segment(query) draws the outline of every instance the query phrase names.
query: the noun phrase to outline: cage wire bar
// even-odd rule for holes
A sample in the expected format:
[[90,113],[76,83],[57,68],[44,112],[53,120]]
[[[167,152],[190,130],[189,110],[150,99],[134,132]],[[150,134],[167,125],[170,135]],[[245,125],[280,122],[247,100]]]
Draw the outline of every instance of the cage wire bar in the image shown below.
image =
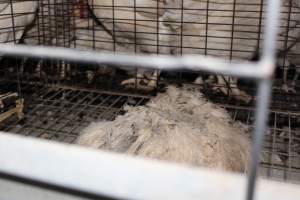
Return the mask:
[[[242,77],[253,78],[258,81],[258,99],[256,107],[254,137],[252,153],[252,162],[249,175],[245,199],[250,200],[254,199],[254,194],[256,186],[257,174],[260,153],[265,130],[267,126],[268,106],[270,101],[271,87],[271,81],[270,79],[275,67],[275,45],[277,30],[277,26],[280,10],[280,0],[268,0],[267,13],[267,21],[265,31],[266,35],[264,43],[263,54],[261,61],[254,63],[233,63],[214,58],[195,55],[184,55],[180,57],[165,56],[159,55],[135,55],[99,53],[54,47],[43,47],[14,45],[0,44],[0,52],[7,55],[54,59],[63,59],[71,61],[91,63],[98,63],[126,65],[132,65],[133,67],[141,65],[146,68],[157,68],[167,70],[184,69],[210,72],[215,73]],[[46,169],[39,177],[30,176],[30,174],[21,174],[22,170],[15,174],[13,170],[9,170],[10,162],[18,165],[17,169],[22,169],[22,160],[17,159],[22,156],[23,151],[18,152],[18,156],[12,157],[8,157],[4,155],[5,151],[1,149],[0,153],[1,163],[5,163],[0,165],[0,171],[2,175],[7,173],[17,176],[27,176],[27,178],[38,181],[44,174],[47,178],[47,173]],[[0,138],[0,143],[4,144],[7,139],[7,145],[14,145],[19,144],[18,139],[8,135]],[[61,181],[60,185],[70,189],[74,188],[74,183],[70,184],[67,179]],[[40,144],[30,141],[34,139],[22,139],[25,147],[27,143],[32,143],[33,147]],[[55,144],[49,144],[49,151]],[[83,163],[76,162],[78,166]],[[82,192],[86,191],[84,186]],[[98,156],[94,155],[93,160]],[[77,181],[77,184],[84,184]]]
[[[270,102],[271,90],[271,82],[270,77],[266,77],[263,79],[259,80],[258,89],[258,99],[256,107],[255,121],[254,138],[252,149],[252,161],[249,175],[247,191],[247,195],[246,199],[250,200],[254,199],[254,193],[256,182],[257,173],[259,165],[260,158],[260,154],[262,147],[265,132],[267,127],[268,113],[268,107]],[[263,51],[263,59],[267,60],[266,64],[273,65],[272,69],[275,69],[275,59],[276,45],[277,26],[279,18],[281,0],[269,0],[267,10],[266,33],[265,41]]]
[[[244,199],[245,195],[244,190],[247,184],[246,177],[235,174],[229,174],[224,172],[212,171],[205,169],[189,168],[162,162],[133,157],[114,153],[94,150],[76,146],[50,142],[45,140],[28,138],[22,136],[6,134],[0,131],[0,158],[1,166],[0,177],[29,184],[33,186],[75,195],[85,198],[96,199],[102,199],[101,197],[110,197],[109,199],[179,199],[193,199],[198,200],[201,196],[203,199],[216,200],[221,199],[225,200]],[[284,199],[295,200],[299,198],[300,190],[298,185],[289,184],[259,179],[256,196],[256,200],[280,200]],[[21,166],[19,159],[12,159],[22,156],[23,161]],[[0,191],[5,193],[8,191],[3,191],[0,186]],[[95,169],[90,169],[92,165]],[[21,198],[25,197],[18,194]]]

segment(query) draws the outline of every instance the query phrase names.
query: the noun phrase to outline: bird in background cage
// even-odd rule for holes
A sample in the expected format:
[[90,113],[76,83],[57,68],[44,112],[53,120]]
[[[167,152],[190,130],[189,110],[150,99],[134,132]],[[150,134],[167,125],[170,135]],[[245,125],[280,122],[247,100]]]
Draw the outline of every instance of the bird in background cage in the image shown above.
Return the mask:
[[[76,34],[77,41],[77,47],[83,49],[93,49],[99,51],[114,51],[127,53],[170,54],[170,50],[169,37],[170,29],[163,24],[164,8],[165,2],[161,0],[142,0],[138,1],[128,0],[117,0],[113,1],[109,0],[87,0],[86,5],[90,12],[95,24],[91,29],[79,29]],[[161,71],[138,68],[137,71],[131,68],[121,66],[117,68],[125,70],[128,74],[137,77],[124,80],[121,84],[128,88],[136,87],[143,90],[152,90],[156,87],[158,77]]]
[[[91,12],[96,22],[96,27],[77,33],[82,39],[82,46],[91,47],[96,50],[101,50],[125,52],[152,53],[160,53],[167,54],[171,53],[176,55],[185,54],[199,54],[220,57],[230,60],[250,61],[260,53],[263,45],[266,4],[263,0],[254,0],[250,2],[245,0],[187,0],[143,1],[114,1],[114,8],[111,0],[102,1],[98,0],[91,0],[87,2]],[[298,48],[299,29],[298,25],[299,21],[299,0],[284,0],[282,3],[279,33],[279,38],[277,42],[278,54],[278,61],[284,58],[286,67],[284,68],[282,89],[287,92],[295,92],[294,86],[299,75],[299,67],[295,72],[291,86],[288,86],[287,79],[287,72],[291,63],[297,66],[299,61],[298,56],[299,52]],[[244,91],[239,88],[237,78],[217,75],[214,75],[205,80],[200,75],[194,82],[199,83],[218,84],[213,89],[218,90],[227,95],[232,96],[236,99],[246,102],[250,102],[252,97]],[[138,74],[141,81],[137,82],[140,86],[149,84],[151,87],[154,82],[148,81],[149,77],[153,79],[153,71],[150,71],[151,76],[148,71],[140,70]],[[129,85],[135,83],[135,78],[123,81],[123,85]],[[157,77],[160,72],[156,73]]]
[[[37,14],[38,6],[38,1],[7,1],[0,3],[0,43],[13,44],[20,43],[24,34],[33,23]],[[18,61],[14,60],[12,61],[4,55],[0,55],[1,63],[2,67],[7,67],[8,71],[13,72],[14,68],[10,66],[10,62],[16,63]]]
[[[35,1],[6,1],[0,3],[0,43],[15,44],[22,43],[23,38],[24,34],[28,31],[34,22],[36,18],[38,10],[38,1],[34,0]],[[20,72],[24,70],[23,69],[24,59],[16,58],[9,57],[2,54],[0,57],[0,65],[2,69],[10,74],[16,74],[16,72]],[[17,69],[18,66],[21,66],[21,68]]]
[[[300,1],[298,1],[296,5],[297,5],[297,10],[292,11],[291,16],[293,19],[297,12],[297,16],[299,20],[294,24],[293,23],[293,27],[289,29],[287,39],[285,39],[286,43],[286,45],[282,44],[281,48],[278,53],[278,63],[283,72],[282,74],[283,80],[283,84],[281,88],[284,91],[288,93],[290,92],[292,93],[296,93],[296,83],[299,77],[300,73],[300,60],[299,56],[300,52],[300,18],[299,14],[300,8]],[[292,80],[290,84],[288,84],[288,79],[289,71],[292,71],[293,69],[292,76]],[[282,37],[281,35],[278,37]]]
[[31,24],[32,24],[34,20],[37,13],[38,5],[38,1],[13,1],[10,3],[9,1],[5,3],[3,2],[0,3],[0,28],[1,26],[0,34],[0,43],[18,43],[27,27]]
[[[170,50],[175,54],[201,54],[211,56],[221,57],[230,60],[252,60],[256,55],[260,54],[263,44],[266,4],[268,2],[261,0],[254,0],[250,1],[244,0],[183,0],[167,0],[167,7],[165,15],[165,25],[170,26],[172,31],[171,42],[174,47]],[[299,27],[300,14],[299,0],[284,0],[282,4],[279,30],[280,36],[277,42],[278,53],[278,59],[285,57],[287,61],[296,65],[300,64],[298,56],[300,51],[298,41],[299,36],[300,38]],[[214,87],[225,94],[231,95],[238,99],[247,102],[251,101],[251,96],[238,88],[238,78],[216,75],[216,83],[222,87]],[[283,78],[284,82],[283,89],[287,92],[293,90],[288,87],[286,79],[288,66],[285,70]],[[299,67],[294,76],[292,86],[298,78],[300,70]],[[201,76],[196,79],[196,82],[204,82]],[[207,81],[211,82],[215,79],[210,77]]]
[[[27,31],[26,35],[23,41],[24,44],[33,45],[56,46],[64,47],[68,45],[72,39],[72,33],[69,29],[72,25],[71,15],[72,7],[68,0],[41,0],[39,4],[39,10],[37,18],[31,29]],[[64,80],[68,78],[67,74],[71,72],[71,67],[69,63],[63,60],[56,61],[52,60],[30,59],[29,64],[30,62],[31,67],[27,67],[25,72],[31,75],[35,78],[40,78],[47,82],[49,78],[57,80]]]

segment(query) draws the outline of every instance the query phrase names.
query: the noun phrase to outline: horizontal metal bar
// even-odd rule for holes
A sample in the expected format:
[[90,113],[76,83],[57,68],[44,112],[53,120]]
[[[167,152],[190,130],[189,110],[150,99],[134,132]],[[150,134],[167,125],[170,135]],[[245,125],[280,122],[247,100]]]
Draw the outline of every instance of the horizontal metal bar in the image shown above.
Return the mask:
[[152,55],[113,53],[102,53],[90,51],[83,51],[75,49],[56,47],[35,46],[0,44],[0,54],[19,56],[33,57],[53,59],[62,59],[77,62],[107,64],[109,64],[132,67],[149,68],[154,68],[168,70],[185,69],[195,71],[203,71],[220,74],[252,78],[267,78],[272,75],[274,68],[273,64],[266,59],[256,63],[243,62],[239,63],[235,62],[230,62],[223,59],[200,55],[184,55],[179,57],[164,55]]
[[[28,184],[15,179],[11,179],[9,180],[0,178],[0,198],[4,200],[20,200],[24,199],[29,200],[90,200],[90,198],[84,198],[81,196],[73,194],[63,193],[54,190],[50,190],[43,187],[37,186],[34,184]],[[113,199],[101,198],[101,200],[111,200]]]
[[[60,189],[60,192],[77,191],[77,195],[85,193],[94,196],[106,196],[125,199],[208,199],[212,200],[217,199],[229,200],[242,199],[245,197],[247,178],[241,175],[186,167],[173,164],[131,157],[130,156],[110,153],[69,145],[62,144],[36,139],[23,137],[0,132],[0,174],[7,174],[6,178],[12,175],[28,180],[49,184],[56,187],[50,187],[50,189],[55,190],[55,188],[66,188],[66,191]],[[258,200],[279,200],[284,199],[295,200],[299,198],[300,194],[300,187],[295,185],[269,181],[259,179],[256,196]]]

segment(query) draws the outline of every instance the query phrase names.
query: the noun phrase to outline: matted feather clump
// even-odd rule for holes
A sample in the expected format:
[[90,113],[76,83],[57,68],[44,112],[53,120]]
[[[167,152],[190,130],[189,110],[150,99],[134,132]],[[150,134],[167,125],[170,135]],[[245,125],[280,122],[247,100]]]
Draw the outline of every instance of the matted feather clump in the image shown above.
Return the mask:
[[178,88],[170,86],[165,93],[159,94],[144,106],[130,107],[132,106],[125,106],[126,114],[117,117],[114,121],[108,121],[94,122],[84,129],[77,141],[78,144],[99,149],[125,153],[156,159],[169,161],[196,166],[200,166],[242,172],[246,172],[249,163],[250,155],[250,141],[247,136],[247,132],[241,124],[233,121],[225,110],[217,106],[205,99],[199,91]]

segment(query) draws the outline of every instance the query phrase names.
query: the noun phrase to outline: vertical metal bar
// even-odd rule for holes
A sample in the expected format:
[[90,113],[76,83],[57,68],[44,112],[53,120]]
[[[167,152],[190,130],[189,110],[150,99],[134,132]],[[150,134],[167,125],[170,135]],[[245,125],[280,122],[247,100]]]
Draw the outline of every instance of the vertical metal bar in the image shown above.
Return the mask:
[[206,17],[205,32],[205,55],[207,55],[208,41],[208,35],[209,19],[209,0],[207,0],[206,5]]
[[292,154],[291,149],[293,137],[292,138],[291,127],[291,116],[289,112],[288,117],[288,125],[289,123],[288,130],[288,153],[287,158],[288,168],[287,179],[290,180],[291,180],[292,176],[291,178],[292,171],[291,173],[292,167],[292,162],[291,164]]
[[59,21],[58,8],[58,3],[56,3],[60,0],[54,0],[54,3],[51,7],[50,5],[50,9],[52,9],[53,10],[51,14],[53,18],[54,21],[53,22],[51,17],[51,22],[49,23],[54,23],[55,29],[55,34],[54,38],[55,40],[55,44],[52,44],[52,37],[51,40],[51,45],[55,45],[56,47],[59,46],[59,41],[60,39],[58,21]]
[[[116,20],[115,17],[115,0],[112,0],[112,8],[111,6],[112,12],[112,29],[113,45],[113,50],[115,53],[116,49],[116,39],[115,35],[116,36],[115,21]],[[105,7],[104,9],[106,9]]]
[[257,53],[258,55],[261,48],[261,44],[262,34],[261,34],[263,23],[262,24],[263,18],[264,4],[264,0],[261,0],[260,4],[259,7],[260,5],[259,16],[258,32],[258,38],[257,49]]
[[[232,13],[232,17],[231,32],[231,36],[230,41],[231,39],[230,48],[230,56],[229,58],[231,62],[233,55],[234,36],[235,28],[236,9],[236,4],[237,4],[236,0],[234,0],[233,4]],[[230,83],[230,79],[229,77],[229,81]],[[228,95],[229,93],[229,92],[228,90]],[[228,89],[229,90],[229,86]]]
[[[157,1],[156,8],[156,30],[157,34],[156,41],[157,39],[156,45],[157,43],[156,49],[158,55],[160,53],[159,49],[160,43],[160,33],[161,35],[160,30],[160,11],[161,13],[160,1]],[[157,75],[156,84],[156,88],[159,88],[159,75]],[[165,7],[163,4],[163,9],[165,9]],[[165,34],[164,32],[163,34]],[[167,44],[169,45],[169,43]],[[163,45],[165,45],[164,43]],[[171,47],[167,47],[169,48]],[[154,72],[155,74],[155,71]]]
[[72,34],[74,24],[72,24],[72,20],[74,15],[73,5],[71,1],[67,1],[66,8],[67,15],[68,25],[68,45],[69,49],[71,47],[71,43],[73,39],[72,35],[71,32]]
[[[42,37],[43,39],[43,45],[50,45],[53,37],[53,30],[55,29],[52,23],[52,13],[51,8],[52,10],[52,5],[50,4],[54,4],[54,0],[53,2],[50,2],[50,0],[47,0],[47,2],[43,2],[41,6],[42,12],[41,10],[42,15],[41,17],[42,21],[43,33]],[[47,14],[48,16],[48,21],[47,19],[45,23],[46,15]],[[45,24],[48,23],[48,26]],[[49,28],[48,29],[48,30],[45,29]],[[47,11],[48,13],[46,13]]]
[[[180,27],[181,29],[179,30],[181,31],[180,34],[180,55],[184,54],[183,53],[183,44],[184,46],[183,41],[183,35],[184,37],[183,32],[184,16],[184,11],[183,13],[184,9],[184,0],[181,0],[181,12]],[[206,25],[208,22],[207,20],[207,22]],[[206,42],[207,44],[207,41]]]
[[[96,24],[94,19],[92,22],[93,26],[92,31],[92,39],[93,41],[92,44],[93,42],[92,46],[93,50],[96,50],[96,41],[95,30]],[[94,5],[94,0],[92,0],[91,6],[90,4],[92,10],[94,11],[95,10]],[[90,29],[90,27],[88,27],[88,32]],[[89,17],[87,20],[90,21]],[[80,6],[82,6],[81,4]]]
[[[156,41],[157,39],[156,44],[156,50],[157,54],[159,54],[159,50],[160,42],[159,44],[160,28],[159,26],[160,22],[160,15],[159,17],[160,9],[160,1],[157,1],[156,6]],[[135,11],[135,14],[134,15],[136,19],[136,9]],[[136,38],[135,36],[135,40],[136,42]],[[136,6],[136,3],[135,4]]]
[[[71,26],[73,33],[72,37],[73,39],[73,45],[75,49],[77,46],[77,42],[76,44],[77,38],[76,39],[77,33],[77,28],[78,28],[76,23],[77,17],[76,15],[75,15],[78,4],[76,4],[72,3],[71,5],[72,9],[72,13],[71,20],[72,18]],[[83,7],[84,5],[84,9],[88,8],[86,6],[88,5],[84,4]]]
[[260,154],[262,147],[263,140],[267,125],[268,113],[268,107],[270,99],[271,93],[271,80],[265,79],[259,81],[258,96],[256,109],[255,120],[255,124],[254,137],[252,151],[252,161],[248,180],[247,193],[247,200],[253,200],[256,183],[257,173],[258,168],[260,159]]
[[274,126],[272,138],[272,148],[270,158],[270,167],[268,171],[268,177],[269,177],[273,176],[274,170],[274,163],[272,158],[276,151],[275,148],[276,140],[277,136],[276,138],[277,128],[277,114],[275,111],[274,116],[275,114],[274,119]]
[[[136,0],[133,0],[134,6],[133,4],[134,20],[133,18],[134,24],[134,54],[138,53],[137,52],[137,24],[136,11],[137,13],[136,6]],[[140,77],[138,77],[138,68],[135,68],[135,84],[134,89],[136,93],[138,89],[138,87],[137,87]],[[127,8],[130,10],[131,10],[131,7]],[[157,35],[158,33],[158,26],[157,28]],[[159,3],[157,0],[157,4]],[[158,43],[157,47],[159,45]],[[122,7],[121,9],[123,9]]]
[[251,110],[248,110],[247,118],[246,123],[248,126],[250,124]]
[[[10,28],[12,28],[13,36],[13,43],[18,43],[16,36],[17,27],[16,26],[15,21],[15,17],[19,16],[17,15],[19,14],[14,13],[14,4],[15,2],[11,1],[13,0],[10,0],[10,4],[11,18],[12,27]],[[17,75],[17,79],[18,93],[19,97],[21,97],[21,93],[20,78],[19,67],[18,63],[19,65],[17,58],[15,58],[15,62]],[[26,13],[21,13],[21,15],[23,15]],[[7,42],[10,42],[10,37],[9,39],[8,37],[9,41]]]
[[36,16],[36,22],[37,32],[37,36],[36,35],[35,36],[36,32],[34,32],[34,36],[32,37],[36,38],[37,37],[38,44],[39,46],[41,43],[41,39],[42,39],[41,35],[41,31],[44,29],[41,27],[41,18],[45,18],[42,16],[44,16],[42,5],[43,5],[41,1],[40,0],[36,2],[38,2],[38,10],[39,8],[38,12]]
[[[254,193],[256,184],[257,172],[260,159],[260,154],[264,137],[266,131],[268,116],[268,108],[270,100],[271,94],[271,80],[267,78],[261,80],[259,80],[258,95],[256,109],[254,137],[252,151],[252,163],[251,163],[246,196],[247,200],[254,200]],[[266,27],[265,28],[265,37],[263,53],[263,58],[266,62],[266,65],[274,65],[275,61],[276,44],[277,28],[278,21],[280,10],[280,0],[268,0]],[[264,67],[270,67],[266,66]]]
[[[184,0],[181,0],[181,11],[180,15],[181,13],[180,26],[180,55],[183,55],[183,48],[184,44],[183,41],[184,43],[183,37],[184,39],[184,34],[183,27],[185,18],[184,17]],[[181,70],[179,73],[179,79],[182,83],[184,81],[183,78],[183,74]],[[176,9],[178,8],[174,8],[172,9]],[[177,24],[177,20],[175,23]],[[177,33],[176,36],[174,37],[177,37]],[[198,36],[201,37],[201,35]],[[177,48],[179,47],[174,47]]]
[[[64,43],[59,45],[63,45],[63,47],[66,47],[66,22],[67,24],[65,17],[65,12],[64,14],[65,8],[64,1],[66,0],[62,0],[58,3],[60,4],[58,8],[59,12],[60,23],[59,24],[59,33],[62,37],[62,43]],[[59,10],[60,9],[62,10]],[[61,64],[62,66],[62,63]]]
[[273,63],[274,63],[275,58],[276,44],[275,40],[276,41],[278,25],[278,21],[280,13],[280,10],[281,0],[268,0],[267,5],[268,5],[267,10],[267,14],[265,30],[265,36],[263,54],[263,58]]
[[10,0],[10,4],[11,18],[12,28],[11,26],[13,33],[13,42],[16,43],[17,43],[16,38],[16,31],[15,20],[15,16],[16,14],[14,12],[14,4],[13,6],[14,2],[11,0]]
[[[290,28],[291,16],[293,0],[289,0],[288,7],[289,5],[288,12],[287,24],[285,32],[284,46],[283,48],[284,52],[286,52],[288,49],[289,38]],[[282,80],[284,81],[284,84],[286,84],[286,80],[287,81],[285,77],[285,70],[289,70],[287,69],[290,67],[285,65],[289,62],[287,62],[287,57],[286,53],[285,53],[284,53],[282,66],[283,66]],[[285,4],[284,6],[286,6]],[[285,10],[284,11],[285,13]]]

